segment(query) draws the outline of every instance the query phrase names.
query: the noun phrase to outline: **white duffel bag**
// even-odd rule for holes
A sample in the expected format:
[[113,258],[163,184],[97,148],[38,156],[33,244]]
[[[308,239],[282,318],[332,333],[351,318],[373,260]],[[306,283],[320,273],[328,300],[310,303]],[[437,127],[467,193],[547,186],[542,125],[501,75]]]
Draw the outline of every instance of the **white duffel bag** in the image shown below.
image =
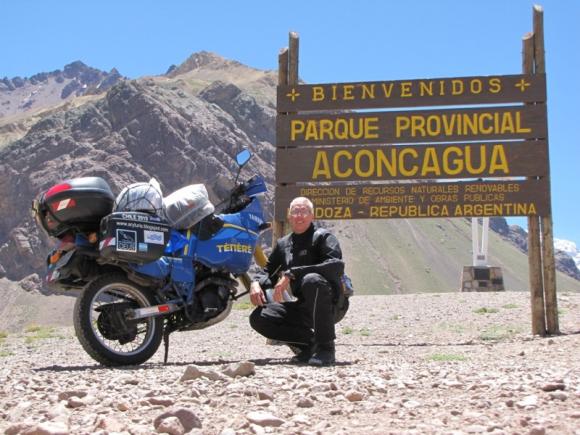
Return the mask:
[[210,202],[206,188],[203,184],[195,184],[186,186],[174,192],[163,199],[163,207],[166,219],[173,228],[180,229],[186,229],[194,225],[200,221],[205,217],[213,213],[215,209],[212,203]]

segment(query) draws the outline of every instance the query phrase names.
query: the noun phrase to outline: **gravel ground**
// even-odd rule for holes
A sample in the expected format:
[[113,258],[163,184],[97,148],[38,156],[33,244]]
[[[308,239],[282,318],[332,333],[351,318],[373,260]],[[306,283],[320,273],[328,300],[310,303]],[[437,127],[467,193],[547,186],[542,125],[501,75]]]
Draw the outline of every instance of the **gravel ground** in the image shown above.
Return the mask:
[[323,369],[289,364],[290,351],[284,346],[269,346],[248,325],[249,310],[239,306],[224,322],[206,330],[172,334],[168,366],[162,364],[162,348],[146,365],[114,370],[97,365],[83,352],[70,327],[40,327],[0,335],[0,392],[0,430],[8,434],[170,433],[219,434],[279,433],[283,434],[458,433],[580,434],[580,294],[559,294],[561,335],[549,339],[530,336],[529,295],[507,291],[503,293],[460,293],[354,297],[348,315],[337,327],[337,365]]

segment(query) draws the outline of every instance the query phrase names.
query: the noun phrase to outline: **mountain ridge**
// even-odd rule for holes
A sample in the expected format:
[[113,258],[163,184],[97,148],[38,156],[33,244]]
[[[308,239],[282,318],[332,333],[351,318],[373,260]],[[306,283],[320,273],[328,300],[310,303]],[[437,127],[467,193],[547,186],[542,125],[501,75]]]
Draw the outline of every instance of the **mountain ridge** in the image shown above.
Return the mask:
[[64,66],[63,70],[38,73],[28,78],[16,77],[11,78],[5,77],[0,80],[0,118],[29,112],[53,106],[64,100],[85,95],[93,95],[105,92],[124,77],[114,68],[106,72],[88,66],[82,62],[77,60]]
[[[38,231],[27,213],[29,201],[41,191],[67,177],[94,175],[105,177],[116,193],[129,183],[158,177],[167,193],[186,184],[201,182],[210,184],[217,174],[229,174],[234,170],[233,157],[242,146],[256,154],[249,166],[250,171],[258,171],[265,175],[270,188],[267,198],[267,213],[272,217],[275,149],[275,90],[277,75],[274,71],[261,71],[208,52],[195,53],[166,75],[119,81],[95,99],[85,95],[71,98],[71,106],[58,106],[33,120],[21,139],[10,141],[0,152],[0,235],[0,275],[17,281],[29,279],[30,275],[43,273],[44,260],[50,241]],[[349,266],[363,292],[396,293],[442,290],[433,287],[434,283],[449,291],[457,290],[461,267],[470,263],[470,231],[466,219],[414,220],[323,222],[343,236]],[[525,255],[507,247],[508,240],[525,252],[527,240],[521,228],[510,228],[503,218],[492,220],[492,226],[504,239],[494,237],[494,243],[510,254],[497,259],[506,263],[506,277],[514,289],[526,289]],[[580,291],[580,282],[560,277],[574,291]],[[265,246],[270,245],[269,234],[264,241]],[[75,106],[74,102],[84,99],[83,103]],[[489,248],[493,258],[494,244]]]

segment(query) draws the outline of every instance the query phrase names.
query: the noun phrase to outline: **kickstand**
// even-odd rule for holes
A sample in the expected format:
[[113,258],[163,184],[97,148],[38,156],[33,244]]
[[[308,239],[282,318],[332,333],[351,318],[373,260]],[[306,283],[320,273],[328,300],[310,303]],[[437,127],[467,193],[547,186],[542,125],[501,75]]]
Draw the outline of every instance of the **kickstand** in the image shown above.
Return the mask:
[[169,344],[169,339],[170,331],[166,328],[163,335],[164,349],[164,365],[167,365],[168,358]]

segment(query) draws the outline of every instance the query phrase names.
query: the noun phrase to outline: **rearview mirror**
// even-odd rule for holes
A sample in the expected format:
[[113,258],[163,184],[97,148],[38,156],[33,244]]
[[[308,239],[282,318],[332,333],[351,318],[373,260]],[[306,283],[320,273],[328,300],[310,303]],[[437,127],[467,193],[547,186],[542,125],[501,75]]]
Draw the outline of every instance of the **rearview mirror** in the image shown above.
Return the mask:
[[238,165],[240,168],[244,166],[250,159],[252,155],[250,151],[246,149],[245,149],[241,151],[236,155],[236,161]]

